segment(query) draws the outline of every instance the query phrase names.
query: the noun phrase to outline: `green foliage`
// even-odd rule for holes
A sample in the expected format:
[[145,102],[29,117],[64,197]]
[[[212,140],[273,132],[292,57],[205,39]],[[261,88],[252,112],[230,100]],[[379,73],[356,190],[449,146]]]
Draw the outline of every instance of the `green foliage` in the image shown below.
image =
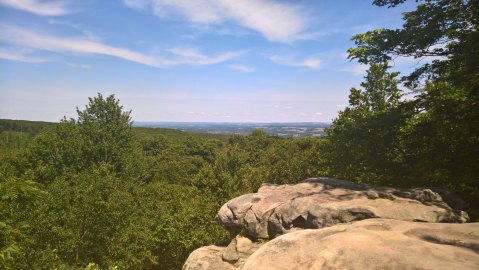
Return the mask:
[[397,134],[410,114],[407,106],[403,106],[400,101],[401,94],[398,88],[397,73],[387,73],[387,64],[380,64],[372,63],[362,84],[364,91],[352,87],[349,99],[350,106],[340,113],[338,118],[334,120],[333,126],[328,131],[328,143],[323,152],[326,158],[330,173],[341,178],[362,181],[376,182],[380,180],[384,184],[398,176],[392,172],[400,167],[397,161]]
[[268,136],[262,131],[253,131],[251,135],[245,136],[232,136],[226,145],[218,152],[215,162],[206,166],[193,178],[191,185],[198,187],[199,189],[208,190],[224,201],[231,197],[256,191],[262,183],[294,183],[305,178],[315,176],[323,172],[320,166],[319,151],[320,139],[316,138],[288,139]]
[[[422,0],[414,11],[403,13],[404,24],[402,29],[379,29],[356,35],[352,38],[357,46],[348,50],[350,59],[357,59],[360,63],[383,62],[406,56],[417,58],[421,58],[433,56],[441,58],[429,63],[419,66],[417,70],[405,78],[406,85],[417,86],[420,78],[437,79],[444,79],[452,75],[456,76],[460,74],[469,81],[474,80],[477,84],[477,66],[479,57],[477,46],[479,6],[476,1]],[[404,0],[378,0],[373,3],[380,6],[387,5],[391,8],[404,2]]]
[[91,99],[84,111],[78,111],[78,119],[63,120],[58,124],[46,126],[15,149],[16,154],[2,157],[0,166],[2,201],[0,231],[2,268],[13,269],[179,269],[191,251],[199,247],[227,239],[227,231],[216,224],[214,217],[221,205],[234,196],[255,191],[263,182],[292,183],[319,173],[318,153],[321,142],[318,138],[288,139],[268,136],[262,131],[255,131],[247,136],[231,136],[196,134],[166,129],[130,128],[129,112],[124,112],[116,99],[99,95]]
[[33,137],[32,135],[27,133],[16,131],[0,131],[0,149],[9,150],[15,149],[19,149],[25,147],[27,142]]
[[0,119],[0,158],[4,157],[8,157],[16,155],[31,141],[34,136],[40,132],[43,128],[56,125],[54,123],[42,122],[38,122],[18,120]]
[[123,107],[119,105],[119,100],[115,99],[114,95],[110,95],[104,99],[102,95],[98,93],[98,97],[89,98],[89,103],[82,112],[77,107],[78,120],[71,119],[69,123],[73,123],[78,127],[78,131],[86,149],[81,157],[89,162],[95,164],[100,162],[114,164],[121,164],[121,161],[128,152],[131,141],[131,122],[130,111],[124,113]]
[[157,257],[157,268],[164,269],[180,269],[183,263],[191,251],[200,246],[213,243],[221,239],[227,239],[227,232],[217,224],[214,218],[218,210],[218,205],[210,194],[191,187],[173,184],[166,184],[158,183],[151,185],[143,190],[142,201],[146,210],[151,211],[150,219],[155,220],[153,231],[150,235],[155,241],[154,246],[151,247]]
[[22,133],[26,134],[35,135],[39,133],[42,129],[46,127],[50,127],[55,125],[55,123],[35,121],[16,120],[4,119],[0,119],[0,133],[7,131],[21,132]]
[[28,233],[30,225],[29,220],[24,218],[27,213],[33,209],[38,199],[44,192],[40,191],[34,182],[17,179],[13,176],[0,173],[0,269],[7,269],[13,268],[15,258],[24,252],[21,246],[35,240]]
[[351,88],[351,93],[349,97],[349,102],[356,112],[360,111],[366,113],[376,113],[383,112],[398,106],[400,100],[401,94],[398,88],[398,81],[396,78],[399,74],[399,72],[387,73],[387,63],[380,64],[372,63],[365,77],[365,81],[360,85],[364,88],[364,92],[355,88]]
[[115,172],[120,173],[126,165],[126,160],[131,148],[132,141],[130,112],[123,112],[118,100],[112,95],[105,98],[99,93],[97,97],[91,98],[84,111],[77,110],[78,119],[63,120],[57,125],[46,129],[34,138],[25,155],[27,168],[19,168],[41,183],[48,183],[58,176],[68,172],[80,172],[101,163],[110,164]]

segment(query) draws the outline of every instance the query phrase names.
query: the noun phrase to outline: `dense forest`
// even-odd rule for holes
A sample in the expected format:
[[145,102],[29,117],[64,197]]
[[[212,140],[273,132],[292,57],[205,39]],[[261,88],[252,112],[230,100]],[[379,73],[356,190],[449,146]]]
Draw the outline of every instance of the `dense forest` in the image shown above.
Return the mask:
[[[0,121],[2,144],[1,180],[2,205],[1,258],[3,268],[22,269],[70,269],[83,268],[92,263],[89,267],[129,269],[179,269],[189,253],[193,249],[228,237],[225,231],[216,224],[214,217],[221,204],[231,197],[257,189],[262,182],[289,183],[317,174],[319,146],[318,138],[290,139],[268,136],[258,129],[247,136],[227,136],[189,133],[168,129],[132,128],[129,112],[125,112],[113,96],[91,98],[86,110],[78,111],[78,119],[62,120],[60,124],[47,125],[35,136],[37,122]],[[25,131],[16,131],[20,123]]]
[[[370,66],[360,88],[350,89],[349,106],[338,115],[325,137],[292,139],[269,136],[257,129],[247,136],[196,134],[167,129],[133,128],[130,113],[124,109],[114,95],[91,97],[87,106],[77,110],[77,117],[52,123],[6,120],[0,120],[0,269],[179,269],[190,252],[198,247],[229,239],[227,233],[216,224],[214,217],[220,206],[229,199],[240,194],[253,192],[263,183],[294,183],[312,176],[330,176],[358,182],[400,187],[433,186],[451,189],[467,201],[472,220],[477,220],[479,205],[479,1],[432,0],[419,2],[416,10],[404,14],[404,24],[402,29],[379,29],[354,36],[355,47],[349,50],[349,57]],[[414,72],[406,74],[390,71],[391,62],[400,56],[423,60]],[[375,0],[373,4],[394,8],[405,0]]]

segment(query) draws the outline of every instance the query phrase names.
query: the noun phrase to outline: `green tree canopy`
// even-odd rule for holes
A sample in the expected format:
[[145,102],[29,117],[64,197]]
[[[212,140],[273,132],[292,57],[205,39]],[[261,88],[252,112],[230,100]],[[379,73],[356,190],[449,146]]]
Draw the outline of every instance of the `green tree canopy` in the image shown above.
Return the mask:
[[[403,14],[404,23],[402,29],[378,29],[356,35],[352,38],[357,46],[348,50],[350,59],[357,59],[360,63],[381,62],[390,61],[400,57],[410,57],[421,59],[435,57],[433,61],[427,61],[415,71],[404,79],[408,86],[417,86],[421,78],[434,79],[447,79],[459,84],[466,83],[470,86],[474,86],[477,95],[478,78],[479,50],[477,44],[479,40],[479,3],[475,0],[418,0],[419,4],[415,10]],[[394,7],[407,1],[405,0],[374,0],[374,5]]]
[[387,72],[388,67],[386,63],[378,64],[372,62],[364,81],[361,85],[363,89],[351,88],[349,98],[349,106],[335,119],[331,128],[327,130],[328,138],[327,149],[324,149],[323,154],[326,158],[326,162],[331,174],[346,179],[361,181],[378,182],[380,178],[383,183],[396,176],[391,170],[398,165],[395,158],[397,143],[397,133],[409,115],[404,109],[400,99],[401,93],[398,87],[398,72]]
[[104,163],[109,165],[117,172],[121,172],[126,165],[128,155],[132,147],[132,140],[130,111],[125,111],[113,94],[105,98],[99,93],[97,97],[89,98],[89,103],[82,112],[77,107],[78,118],[64,119],[57,125],[46,129],[34,139],[32,146],[28,150],[27,159],[30,166],[26,169],[40,182],[50,182],[57,176],[67,172],[79,172]]
[[93,163],[101,162],[110,163],[119,163],[128,150],[131,142],[131,119],[130,115],[131,111],[123,111],[123,107],[119,104],[119,100],[115,98],[113,94],[103,99],[102,94],[98,93],[97,97],[89,98],[89,103],[82,112],[77,107],[78,120],[71,119],[79,128],[80,135],[86,144],[87,152],[83,157],[88,159]]

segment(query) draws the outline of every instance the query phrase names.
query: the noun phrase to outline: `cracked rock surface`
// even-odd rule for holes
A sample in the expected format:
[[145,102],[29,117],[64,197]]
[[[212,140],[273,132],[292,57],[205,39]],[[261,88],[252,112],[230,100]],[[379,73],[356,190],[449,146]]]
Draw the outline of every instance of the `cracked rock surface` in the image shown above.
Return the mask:
[[202,247],[191,253],[183,267],[183,270],[216,270],[241,269],[248,257],[261,247],[263,243],[254,242],[247,238],[237,235],[226,247],[214,246],[215,245]]
[[215,219],[230,232],[231,240],[227,246],[210,246],[202,247],[192,252],[183,266],[183,270],[210,270],[235,269],[239,270],[328,269],[479,269],[479,223],[464,223],[469,221],[467,213],[463,212],[464,202],[452,193],[442,189],[426,188],[402,189],[371,186],[328,178],[311,178],[294,185],[279,185],[265,184],[255,193],[240,196],[229,201],[221,207]]
[[189,256],[182,269],[185,270],[218,270],[222,269],[227,270],[233,270],[238,268],[234,266],[227,262],[222,260],[222,255],[225,248],[223,247],[217,246],[211,245],[213,246],[205,246],[195,250]]
[[[406,189],[400,189],[368,186],[329,178],[311,178],[294,185],[279,185],[263,184],[257,193],[243,195],[229,201],[221,207],[217,215],[217,221],[230,231],[231,237],[241,233],[253,239],[264,238],[272,238],[299,229],[309,229],[327,227],[337,224],[372,218],[385,218],[408,221],[431,222],[450,222],[463,223],[469,220],[467,214],[459,209],[452,208],[439,193],[428,188]],[[460,200],[449,194],[444,193],[455,207],[460,206]]]
[[388,219],[369,219],[348,224],[343,224],[321,229],[296,231],[279,237],[270,241],[249,257],[241,270],[272,269],[278,270],[307,269],[433,269],[441,270],[454,269],[479,269],[479,223],[457,224],[408,222]]

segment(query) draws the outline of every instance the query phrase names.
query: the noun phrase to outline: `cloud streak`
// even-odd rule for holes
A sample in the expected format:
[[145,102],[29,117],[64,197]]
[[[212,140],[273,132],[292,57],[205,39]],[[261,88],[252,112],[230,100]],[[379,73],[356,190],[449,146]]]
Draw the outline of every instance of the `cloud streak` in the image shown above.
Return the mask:
[[77,38],[61,37],[39,34],[26,29],[6,24],[0,23],[0,39],[7,43],[36,51],[46,51],[58,53],[93,54],[105,55],[158,68],[165,68],[170,66],[186,64],[189,65],[209,65],[224,62],[239,56],[240,52],[228,52],[213,56],[207,56],[202,54],[196,50],[185,50],[175,49],[169,50],[173,57],[168,58],[149,55],[123,48],[108,45],[100,42],[87,39],[83,37]]
[[358,64],[354,64],[356,65],[346,67],[338,70],[348,72],[355,74],[353,75],[365,75],[367,70],[368,70],[369,66],[368,65]]
[[233,65],[229,65],[228,68],[232,69],[245,73],[251,73],[255,71],[257,69],[254,67],[248,66],[236,64],[231,64]]
[[188,48],[173,48],[168,50],[168,51],[173,54],[178,58],[174,61],[178,64],[201,65],[209,65],[216,64],[230,60],[240,55],[241,53],[236,51],[232,52],[228,52],[218,55],[211,57],[209,57],[203,54],[196,49]]
[[67,3],[64,1],[52,1],[30,0],[0,0],[0,4],[11,8],[43,16],[57,16],[67,14],[68,12],[67,7],[66,9]]
[[305,31],[308,25],[304,12],[296,5],[270,0],[264,0],[260,1],[256,0],[189,0],[122,0],[128,6],[137,9],[150,9],[158,16],[164,19],[173,16],[180,16],[186,18],[190,23],[202,25],[221,24],[219,23],[230,22],[255,31],[261,34],[270,41],[289,43],[298,40],[304,39],[305,35]]
[[75,69],[90,69],[91,67],[90,65],[82,64],[71,63],[67,63],[68,67]]
[[29,54],[15,51],[15,52],[7,50],[0,48],[0,59],[4,59],[12,61],[24,62],[27,63],[40,63],[47,62],[50,60],[38,58],[30,56]]
[[270,56],[270,60],[275,63],[281,65],[286,66],[299,67],[311,69],[319,69],[321,66],[321,61],[319,58],[313,57],[309,57],[305,59],[301,60],[296,60],[290,57],[284,57],[275,55],[271,57]]

